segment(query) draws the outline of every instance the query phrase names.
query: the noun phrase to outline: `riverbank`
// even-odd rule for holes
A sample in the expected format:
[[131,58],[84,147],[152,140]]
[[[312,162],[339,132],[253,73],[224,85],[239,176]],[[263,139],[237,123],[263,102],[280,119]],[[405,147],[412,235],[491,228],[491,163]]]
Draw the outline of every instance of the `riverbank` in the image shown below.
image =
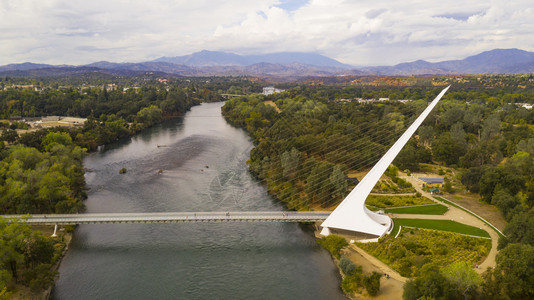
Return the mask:
[[380,290],[378,296],[370,296],[366,294],[356,294],[352,295],[352,299],[359,299],[366,300],[370,299],[379,300],[402,299],[403,290],[403,286],[407,279],[401,276],[395,271],[375,258],[366,253],[354,245],[350,245],[343,251],[343,255],[347,256],[352,262],[358,266],[361,266],[364,274],[369,275],[374,272],[378,272],[382,274],[388,274],[389,278],[388,279],[385,275],[380,278]]
[[[15,300],[26,300],[30,299],[35,300],[43,300],[50,299],[50,295],[52,290],[55,283],[59,277],[59,273],[52,284],[48,288],[41,292],[37,293],[32,292],[30,288],[26,286],[19,284],[14,286],[15,291],[11,295],[10,299]],[[61,254],[57,260],[52,267],[51,270],[58,271],[61,263],[69,248],[69,246],[72,240],[72,232],[68,232],[62,226],[57,232],[57,240],[64,244],[63,249]],[[40,231],[43,235],[47,236],[51,236],[54,232],[54,226],[49,226],[40,225],[36,226],[32,226],[32,231]]]
[[[321,250],[309,230],[293,223],[193,223],[187,224],[110,224],[78,226],[68,254],[63,260],[60,267],[61,276],[52,292],[52,299],[247,299],[260,297],[268,299],[345,299],[339,287],[339,275],[328,254]],[[173,120],[142,132],[131,139],[110,145],[106,150],[85,156],[84,166],[93,171],[86,174],[88,190],[87,213],[124,212],[201,211],[284,211],[283,205],[271,198],[247,170],[246,162],[252,144],[243,130],[232,127],[220,116],[221,102],[194,107],[182,120]],[[121,175],[117,172],[122,166],[129,171]]]
[[[358,300],[377,300],[402,299],[403,289],[403,285],[408,279],[402,276],[381,261],[368,254],[363,250],[353,244],[350,244],[340,250],[340,255],[346,257],[356,265],[361,267],[364,276],[370,276],[374,271],[384,275],[380,279],[380,289],[378,295],[374,296],[368,295],[365,289],[361,288],[362,293],[347,293],[343,291],[347,298]],[[339,265],[339,260],[331,255],[331,258],[334,264],[337,267],[342,281],[345,276]],[[320,222],[315,224],[315,230],[314,234],[317,239],[321,238],[320,231]],[[387,278],[385,275],[386,274],[390,275]]]

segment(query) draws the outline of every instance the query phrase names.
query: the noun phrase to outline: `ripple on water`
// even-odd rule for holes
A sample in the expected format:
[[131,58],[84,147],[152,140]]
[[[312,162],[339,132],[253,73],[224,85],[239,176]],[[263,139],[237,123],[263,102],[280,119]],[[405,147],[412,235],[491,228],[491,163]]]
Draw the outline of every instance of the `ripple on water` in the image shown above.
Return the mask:
[[[187,223],[183,224],[158,224],[84,225],[77,228],[69,251],[60,267],[60,276],[52,295],[53,299],[323,299],[344,299],[339,287],[338,273],[328,254],[316,244],[307,227],[298,224],[282,223]],[[245,210],[283,210],[284,206],[269,197],[265,190],[247,171],[246,163],[252,144],[244,132],[228,125],[220,115],[221,102],[194,107],[183,119],[173,120],[145,131],[136,137],[107,146],[105,151],[89,155],[85,160],[85,166],[93,171],[85,175],[89,188],[89,197],[86,203],[89,212],[224,211]],[[121,175],[117,171],[124,166],[129,172]]]

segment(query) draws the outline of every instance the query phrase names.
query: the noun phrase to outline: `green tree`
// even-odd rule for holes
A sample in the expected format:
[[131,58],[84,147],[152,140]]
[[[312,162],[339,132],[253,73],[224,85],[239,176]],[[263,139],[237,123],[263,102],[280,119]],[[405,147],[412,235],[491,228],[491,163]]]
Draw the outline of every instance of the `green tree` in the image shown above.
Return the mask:
[[463,124],[461,122],[457,122],[459,123],[456,123],[451,126],[450,135],[451,137],[457,144],[462,145],[463,148],[467,147],[466,138],[466,133],[463,128]]
[[481,179],[485,172],[485,168],[483,167],[472,167],[467,170],[462,174],[461,179],[462,184],[466,186],[469,192],[478,193],[480,189],[480,185],[479,184]]
[[380,290],[380,279],[383,275],[375,271],[370,275],[365,277],[363,282],[366,290],[370,296],[377,296]]
[[515,214],[508,224],[506,226],[503,232],[505,236],[501,239],[504,239],[504,242],[500,242],[499,246],[501,247],[506,246],[507,243],[517,243],[528,244],[534,247],[534,208],[532,208],[527,212],[522,212]]
[[476,299],[478,296],[480,286],[482,282],[482,278],[465,262],[458,262],[445,267],[442,272],[445,278],[463,295],[465,299]]
[[344,256],[342,256],[339,261],[339,266],[341,270],[342,270],[344,274],[349,276],[354,274],[355,270],[356,270],[356,266],[348,257]]
[[27,246],[25,250],[25,260],[27,265],[31,267],[35,267],[40,264],[50,264],[54,255],[55,249],[55,242],[51,239],[44,236],[38,231],[34,231],[26,242]]
[[[0,255],[0,265],[4,270],[6,269],[10,271],[10,276],[16,280],[18,279],[18,268],[20,264],[24,262],[24,251],[26,243],[25,242],[29,235],[30,229],[28,225],[22,223],[9,221],[2,217],[0,217]],[[6,277],[5,273],[2,277]]]
[[339,259],[340,257],[340,250],[348,245],[346,239],[340,236],[333,234],[328,235],[328,236],[317,239],[318,244],[320,245],[327,250],[335,257]]
[[482,141],[486,141],[491,139],[499,134],[501,127],[501,122],[499,116],[496,114],[491,115],[491,116],[484,120],[482,128],[482,130],[480,138]]
[[397,156],[394,161],[394,163],[399,169],[404,170],[409,169],[407,170],[415,171],[420,169],[419,163],[427,163],[431,162],[431,153],[425,146],[419,145],[415,139],[411,139]]
[[426,126],[422,125],[424,126],[420,126],[418,130],[419,140],[425,145],[430,145],[434,137],[434,130],[432,126]]
[[2,134],[0,137],[0,141],[5,141],[9,143],[14,143],[19,137],[19,136],[15,130],[11,129],[3,129]]
[[152,105],[149,106],[144,108],[140,110],[137,114],[137,120],[138,122],[146,124],[148,126],[158,123],[162,120],[162,110],[156,106]]
[[346,193],[347,189],[347,182],[345,172],[342,171],[342,167],[340,165],[336,165],[332,170],[332,172],[328,180],[329,180],[330,184],[332,187],[331,197],[333,198],[337,198],[344,197]]
[[50,151],[53,147],[57,145],[70,146],[72,145],[72,139],[68,133],[64,132],[49,132],[42,140],[42,148],[46,151]]
[[449,165],[458,163],[459,157],[465,153],[461,145],[452,139],[449,133],[441,134],[440,137],[432,142],[432,153],[435,160],[441,161]]
[[516,148],[516,152],[526,152],[532,154],[530,155],[534,155],[534,138],[530,138],[528,139],[522,140],[518,142]]
[[309,199],[309,203],[318,203],[322,206],[325,207],[332,204],[331,201],[331,195],[332,187],[330,182],[329,177],[332,171],[332,164],[324,162],[318,162],[315,166],[311,171],[306,181],[306,187],[305,189]]
[[285,151],[280,157],[283,170],[283,175],[287,178],[293,177],[297,174],[296,173],[300,167],[301,159],[301,154],[297,149],[293,148],[289,151]]
[[534,291],[532,283],[534,282],[534,246],[523,244],[510,244],[498,252],[496,259],[496,267],[487,271],[483,276],[485,280],[482,286],[483,295],[487,299],[530,299],[534,298]]
[[454,191],[454,190],[451,183],[450,179],[448,177],[444,177],[444,181],[443,190],[447,193],[453,193]]
[[515,197],[510,194],[508,190],[502,188],[498,188],[493,194],[491,200],[491,204],[492,204],[498,207],[507,220],[510,220],[514,214],[514,208],[518,205],[519,201]]
[[434,299],[460,299],[455,293],[454,288],[447,278],[442,274],[437,266],[433,264],[425,264],[422,269],[420,276],[409,280],[404,284],[403,299],[408,300],[416,300],[425,297],[430,297]]

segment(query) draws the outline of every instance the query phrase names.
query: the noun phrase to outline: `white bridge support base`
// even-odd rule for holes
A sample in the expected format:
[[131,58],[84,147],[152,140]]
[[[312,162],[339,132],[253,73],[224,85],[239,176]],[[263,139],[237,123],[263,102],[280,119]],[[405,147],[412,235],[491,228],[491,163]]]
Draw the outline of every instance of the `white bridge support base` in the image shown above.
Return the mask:
[[57,230],[58,226],[56,223],[54,226],[54,231],[52,235],[50,236],[53,237],[57,237]]
[[448,86],[440,92],[440,93],[411,125],[362,180],[347,196],[321,225],[322,229],[321,234],[325,236],[329,235],[332,230],[348,231],[381,237],[390,232],[393,227],[393,221],[386,215],[373,212],[367,209],[365,205],[365,201],[371,191],[391,163],[418,128],[443,96],[450,86]]

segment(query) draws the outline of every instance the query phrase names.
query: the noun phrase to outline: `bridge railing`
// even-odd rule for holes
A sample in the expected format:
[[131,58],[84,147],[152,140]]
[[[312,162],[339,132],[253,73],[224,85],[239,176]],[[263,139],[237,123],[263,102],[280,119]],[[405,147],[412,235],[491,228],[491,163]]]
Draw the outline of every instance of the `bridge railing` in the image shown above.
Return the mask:
[[325,220],[331,212],[300,212],[278,211],[248,212],[232,211],[234,212],[171,212],[149,213],[105,213],[75,214],[19,215],[8,215],[2,216],[20,222],[37,225],[52,225],[56,224],[61,225],[91,224],[110,223],[164,223],[187,222],[313,222]]

